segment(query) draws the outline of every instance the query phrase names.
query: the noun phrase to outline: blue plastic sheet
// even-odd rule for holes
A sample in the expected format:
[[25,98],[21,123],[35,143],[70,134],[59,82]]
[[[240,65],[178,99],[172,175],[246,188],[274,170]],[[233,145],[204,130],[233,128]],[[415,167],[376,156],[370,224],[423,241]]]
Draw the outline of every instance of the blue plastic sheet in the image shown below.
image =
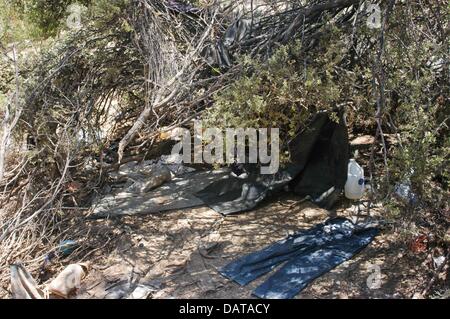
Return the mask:
[[280,299],[293,298],[311,282],[316,278],[329,271],[346,260],[350,259],[358,252],[371,242],[378,233],[376,228],[356,229],[355,225],[345,218],[335,218],[304,231],[299,232],[283,240],[273,244],[261,250],[242,257],[225,266],[220,272],[225,276],[235,281],[240,285],[244,285],[268,273],[283,263],[285,264],[255,290],[253,294],[261,298]]

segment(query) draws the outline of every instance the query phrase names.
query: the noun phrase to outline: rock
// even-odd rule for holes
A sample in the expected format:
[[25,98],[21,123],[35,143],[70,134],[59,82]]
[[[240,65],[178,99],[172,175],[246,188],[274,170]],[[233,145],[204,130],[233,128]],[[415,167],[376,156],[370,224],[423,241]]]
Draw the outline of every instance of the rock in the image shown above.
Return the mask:
[[310,222],[316,220],[322,220],[328,217],[328,213],[326,210],[318,208],[312,208],[308,207],[308,208],[303,209],[301,213],[302,213],[302,218],[303,216],[305,222]]
[[160,162],[166,164],[181,164],[183,159],[181,155],[179,154],[172,154],[170,155],[162,155],[160,159]]
[[162,127],[159,135],[159,139],[162,140],[169,140],[180,141],[183,135],[184,135],[185,129],[178,127],[173,128],[171,129],[167,127]]
[[138,163],[134,161],[132,162],[126,163],[120,166],[119,170],[118,171],[118,175],[120,175],[125,176],[135,172],[138,165]]
[[350,142],[350,145],[355,148],[367,148],[371,146],[375,140],[375,139],[373,136],[369,135],[365,135],[357,137]]

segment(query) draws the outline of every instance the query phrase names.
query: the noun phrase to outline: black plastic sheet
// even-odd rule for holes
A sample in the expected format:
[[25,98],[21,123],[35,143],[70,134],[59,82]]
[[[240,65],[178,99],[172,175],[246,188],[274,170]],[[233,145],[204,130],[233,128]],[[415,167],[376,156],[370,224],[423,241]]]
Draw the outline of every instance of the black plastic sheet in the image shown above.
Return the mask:
[[275,174],[260,174],[257,165],[247,165],[248,177],[242,179],[230,176],[226,179],[215,182],[199,192],[195,195],[211,208],[224,215],[251,210],[266,198],[280,191],[288,185],[298,195],[310,199],[320,206],[329,209],[334,204],[344,187],[347,176],[347,167],[349,159],[349,146],[347,129],[342,114],[338,116],[338,120],[333,120],[328,113],[322,112],[315,116],[308,127],[297,134],[289,143],[289,148],[292,162]]
[[253,209],[262,201],[271,194],[278,192],[285,186],[298,174],[299,170],[294,164],[274,175],[260,175],[256,166],[249,168],[249,177],[242,179],[230,175],[226,178],[211,184],[204,189],[194,195],[211,208],[220,213],[226,215],[246,211]]

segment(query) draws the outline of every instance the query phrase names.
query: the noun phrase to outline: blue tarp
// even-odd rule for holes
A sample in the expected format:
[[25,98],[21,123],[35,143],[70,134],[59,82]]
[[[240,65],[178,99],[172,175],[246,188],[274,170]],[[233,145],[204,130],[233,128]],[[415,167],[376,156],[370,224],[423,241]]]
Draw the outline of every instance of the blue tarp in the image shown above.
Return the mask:
[[244,285],[268,273],[281,264],[286,263],[263,283],[254,290],[253,295],[261,298],[280,299],[293,298],[312,281],[352,257],[371,242],[378,233],[376,228],[357,229],[354,224],[344,218],[334,218],[305,231],[301,231],[281,241],[275,243],[261,250],[242,257],[225,266],[220,272],[225,276],[235,281],[240,285]]

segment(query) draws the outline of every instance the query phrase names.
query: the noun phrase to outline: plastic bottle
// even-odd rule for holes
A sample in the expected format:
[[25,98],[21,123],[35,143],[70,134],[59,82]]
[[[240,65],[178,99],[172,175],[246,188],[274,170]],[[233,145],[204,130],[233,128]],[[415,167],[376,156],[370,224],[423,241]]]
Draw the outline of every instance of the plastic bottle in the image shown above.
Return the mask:
[[89,268],[89,263],[81,263],[79,264],[71,264],[64,269],[48,286],[49,292],[55,295],[63,298],[67,298],[72,292],[80,287],[82,279],[86,276]]
[[355,159],[350,159],[348,165],[347,180],[345,186],[345,196],[350,199],[354,200],[358,200],[363,196],[365,188],[364,181],[364,171],[362,167],[357,163]]

